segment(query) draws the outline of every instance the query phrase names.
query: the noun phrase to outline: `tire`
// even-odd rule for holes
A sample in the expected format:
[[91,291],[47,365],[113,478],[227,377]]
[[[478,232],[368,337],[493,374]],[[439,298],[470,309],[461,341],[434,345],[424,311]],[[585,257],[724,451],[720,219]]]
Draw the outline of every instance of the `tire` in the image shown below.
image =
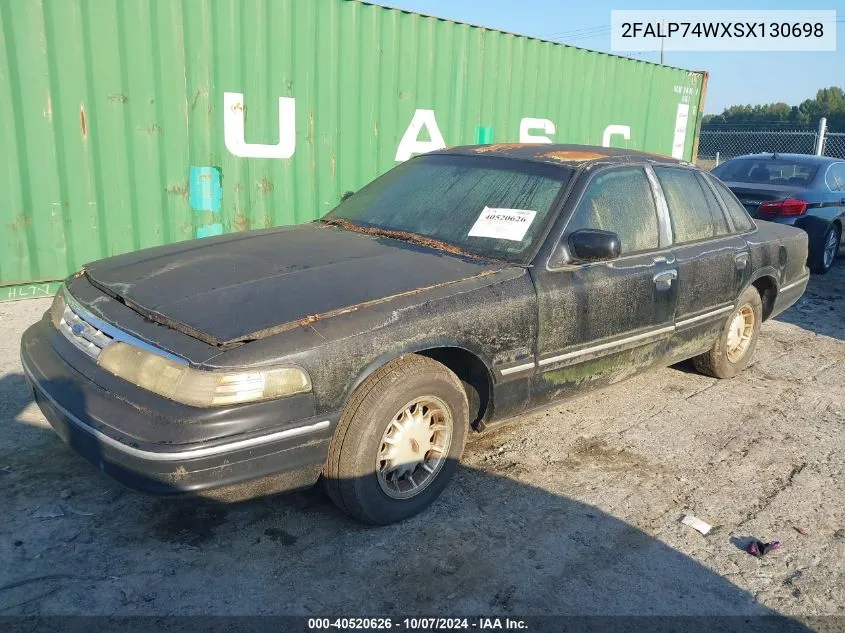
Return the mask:
[[[700,373],[722,379],[731,378],[735,376],[746,368],[752,358],[758,337],[762,321],[762,299],[756,288],[751,286],[740,295],[736,309],[730,314],[717,341],[709,351],[692,359],[695,367]],[[738,324],[737,319],[741,313],[745,316],[746,325],[752,324],[751,332],[742,332],[750,335],[740,346],[728,344],[737,340],[736,328]]]
[[[441,494],[456,471],[467,438],[469,410],[466,394],[457,376],[445,366],[430,358],[413,354],[403,356],[376,371],[355,391],[344,409],[330,446],[323,474],[324,487],[330,498],[341,511],[362,522],[384,525],[404,520],[424,510]],[[380,458],[400,450],[405,457],[396,461]],[[413,459],[431,456],[412,468]],[[450,426],[447,448],[447,432],[440,428]]]
[[[818,247],[811,254],[808,264],[811,271],[816,274],[825,274],[831,269],[838,253],[841,236],[841,230],[838,225],[832,224],[826,232]],[[832,241],[835,245],[834,250],[831,257],[826,262],[826,251]]]

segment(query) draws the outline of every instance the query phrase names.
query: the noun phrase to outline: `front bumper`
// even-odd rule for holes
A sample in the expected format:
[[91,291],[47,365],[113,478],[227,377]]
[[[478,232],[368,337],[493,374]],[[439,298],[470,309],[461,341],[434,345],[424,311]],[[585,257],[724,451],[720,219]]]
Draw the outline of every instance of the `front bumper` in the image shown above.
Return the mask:
[[[313,411],[313,399],[296,398],[213,409],[199,409],[167,400],[109,375],[101,375],[102,370],[64,339],[46,318],[25,331],[21,345],[21,362],[39,408],[60,437],[97,468],[129,487],[158,494],[191,493],[234,500],[311,486],[319,477],[337,416],[303,417],[302,412]],[[96,382],[85,374],[96,376]]]

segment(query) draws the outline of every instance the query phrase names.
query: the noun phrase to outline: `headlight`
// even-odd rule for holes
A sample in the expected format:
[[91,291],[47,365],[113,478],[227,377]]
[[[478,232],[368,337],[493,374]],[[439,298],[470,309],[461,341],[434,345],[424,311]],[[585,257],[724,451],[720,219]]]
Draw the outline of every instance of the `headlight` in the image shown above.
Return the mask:
[[59,287],[51,305],[50,310],[51,320],[55,328],[58,329],[66,306],[64,298],[64,285]]
[[186,365],[123,342],[114,342],[104,348],[97,358],[98,365],[110,372],[143,388],[175,401],[198,407],[213,407],[279,398],[311,391],[311,382],[306,372],[296,367],[282,367],[237,371],[210,371],[194,369]]

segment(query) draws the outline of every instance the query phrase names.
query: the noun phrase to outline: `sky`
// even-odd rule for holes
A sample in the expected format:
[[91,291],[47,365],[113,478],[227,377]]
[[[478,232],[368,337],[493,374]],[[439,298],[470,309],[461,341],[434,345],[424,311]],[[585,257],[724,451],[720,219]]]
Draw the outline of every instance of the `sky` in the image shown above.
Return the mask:
[[[615,0],[368,0],[374,3],[566,43],[610,53],[610,35],[607,29],[612,9],[744,9],[757,10],[838,9],[837,20],[845,20],[845,1],[819,0],[796,2],[792,0],[735,1],[713,0],[700,4],[647,0],[633,3]],[[664,63],[691,70],[705,70],[710,72],[704,113],[715,114],[732,105],[784,102],[792,106],[815,96],[818,89],[835,85],[845,88],[845,21],[837,25],[837,52],[664,52]],[[624,53],[639,59],[659,62],[659,52]]]

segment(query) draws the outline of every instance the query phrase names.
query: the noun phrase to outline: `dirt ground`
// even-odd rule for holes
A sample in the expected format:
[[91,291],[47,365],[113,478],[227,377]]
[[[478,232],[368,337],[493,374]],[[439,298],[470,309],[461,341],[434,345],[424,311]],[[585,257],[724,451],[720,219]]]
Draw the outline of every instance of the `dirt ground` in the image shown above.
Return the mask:
[[[845,378],[845,257],[830,275],[812,278],[806,297],[781,317],[764,325],[753,366],[729,382],[700,376],[685,366],[663,369],[534,414],[477,440],[468,450],[456,479],[432,509],[403,524],[382,528],[363,527],[342,516],[317,489],[233,505],[163,500],[125,489],[92,468],[59,440],[31,400],[18,361],[19,334],[49,306],[47,299],[0,304],[0,565],[0,614],[298,614],[302,615],[607,614],[845,614],[845,404],[841,395]],[[739,548],[748,537],[782,541],[782,548],[758,560]],[[678,521],[688,511],[717,527],[706,538]]]

